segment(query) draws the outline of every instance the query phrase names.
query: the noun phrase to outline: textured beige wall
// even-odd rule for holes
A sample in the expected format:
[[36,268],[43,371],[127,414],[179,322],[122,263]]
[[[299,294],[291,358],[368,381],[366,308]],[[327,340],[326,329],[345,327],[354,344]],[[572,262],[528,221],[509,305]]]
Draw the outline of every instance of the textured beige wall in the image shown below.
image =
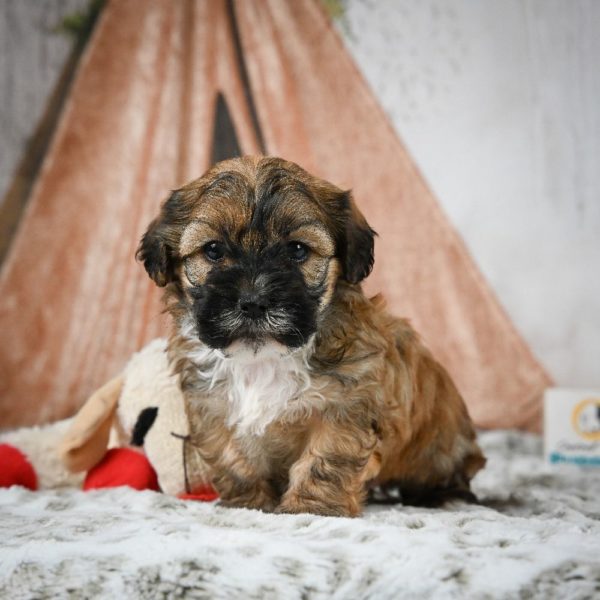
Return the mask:
[[340,32],[353,56],[393,122],[394,126],[506,309],[535,352],[559,384],[573,386],[600,386],[600,4],[597,0],[348,0]]

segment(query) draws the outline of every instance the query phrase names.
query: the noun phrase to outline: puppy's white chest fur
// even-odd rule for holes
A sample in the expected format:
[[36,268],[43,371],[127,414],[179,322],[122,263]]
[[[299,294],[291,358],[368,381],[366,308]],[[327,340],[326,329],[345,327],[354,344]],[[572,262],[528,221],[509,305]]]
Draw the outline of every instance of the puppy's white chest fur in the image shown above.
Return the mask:
[[292,415],[287,413],[296,413],[304,407],[302,395],[310,388],[311,380],[301,356],[289,355],[281,355],[266,348],[254,356],[238,356],[224,359],[223,367],[227,370],[227,387],[228,410],[227,425],[236,427],[240,433],[262,434],[270,423]]
[[225,410],[225,419],[228,426],[234,428],[239,435],[261,435],[272,422],[280,420],[292,421],[309,411],[320,398],[318,392],[311,390],[312,384],[308,368],[307,359],[310,345],[291,354],[278,344],[266,344],[257,351],[242,346],[227,354],[207,349],[196,354],[195,361],[208,383],[208,402],[217,410]]

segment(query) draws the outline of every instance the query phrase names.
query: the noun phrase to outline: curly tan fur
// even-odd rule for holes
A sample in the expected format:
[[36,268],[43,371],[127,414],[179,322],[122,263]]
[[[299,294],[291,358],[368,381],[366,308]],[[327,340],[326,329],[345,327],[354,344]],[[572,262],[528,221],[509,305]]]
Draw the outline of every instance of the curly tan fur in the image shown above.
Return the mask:
[[[225,505],[291,513],[355,516],[361,513],[369,488],[397,484],[405,500],[426,501],[454,496],[470,498],[469,481],[485,463],[462,398],[445,370],[429,353],[407,321],[387,314],[382,297],[365,298],[358,282],[370,272],[373,257],[366,249],[374,234],[347,193],[280,159],[243,158],[221,163],[199,179],[175,193],[146,233],[138,254],[158,285],[167,285],[165,300],[175,326],[169,344],[169,358],[180,379],[191,425],[190,461],[202,459],[212,468],[213,482]],[[198,250],[221,230],[231,231],[247,253],[282,236],[278,222],[303,218],[297,229],[303,242],[311,248],[310,259],[300,266],[306,287],[320,285],[315,332],[298,348],[281,348],[266,360],[259,355],[242,367],[223,350],[208,348],[200,339],[193,315],[194,290],[202,288],[213,269],[226,268],[236,259],[227,256],[215,267]],[[273,401],[271,420],[256,417],[247,428],[232,420],[232,390],[234,378],[260,377],[266,361],[272,361],[276,379],[281,360],[281,383],[295,390],[280,406]],[[277,205],[271,224],[256,232],[251,225],[258,191],[278,177]],[[267,396],[252,410],[271,409]]]

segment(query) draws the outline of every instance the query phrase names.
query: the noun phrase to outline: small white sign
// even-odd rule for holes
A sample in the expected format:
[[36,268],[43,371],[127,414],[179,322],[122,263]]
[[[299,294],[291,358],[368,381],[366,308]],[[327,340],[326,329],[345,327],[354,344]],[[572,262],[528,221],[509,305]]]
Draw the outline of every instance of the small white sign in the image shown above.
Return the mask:
[[545,457],[552,464],[568,463],[584,466],[593,466],[600,467],[600,390],[584,390],[553,388],[546,391],[544,402],[544,437]]

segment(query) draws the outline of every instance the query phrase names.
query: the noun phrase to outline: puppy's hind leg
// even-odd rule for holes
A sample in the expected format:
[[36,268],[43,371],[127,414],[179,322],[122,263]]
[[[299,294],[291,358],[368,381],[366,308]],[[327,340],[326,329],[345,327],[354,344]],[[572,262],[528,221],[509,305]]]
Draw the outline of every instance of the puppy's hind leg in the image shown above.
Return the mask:
[[452,501],[460,501],[471,504],[479,504],[479,500],[469,487],[465,487],[460,485],[450,485],[445,487],[425,488],[417,488],[409,489],[402,493],[401,500],[402,504],[410,506],[417,506],[433,508],[441,507]]
[[370,487],[368,494],[368,502],[375,504],[398,504],[428,507],[440,507],[451,501],[460,501],[472,504],[479,504],[478,497],[471,491],[470,482],[474,475],[485,465],[486,461],[478,446],[474,445],[473,451],[464,458],[460,467],[455,470],[451,477],[442,483],[434,483],[430,484],[412,481],[400,478],[384,481]]

